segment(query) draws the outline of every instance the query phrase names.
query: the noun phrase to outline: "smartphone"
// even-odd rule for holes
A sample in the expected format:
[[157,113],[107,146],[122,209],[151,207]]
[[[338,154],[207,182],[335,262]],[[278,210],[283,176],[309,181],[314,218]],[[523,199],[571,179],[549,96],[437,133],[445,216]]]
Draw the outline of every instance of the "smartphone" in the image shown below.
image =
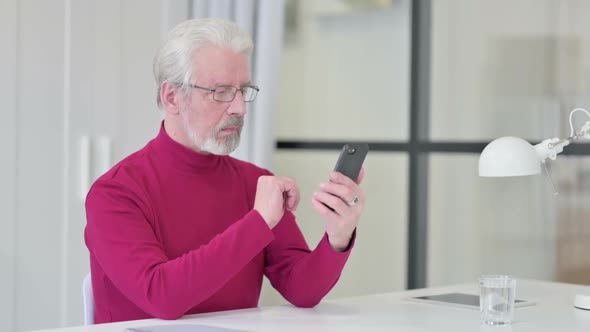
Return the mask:
[[352,143],[350,144],[346,144],[343,146],[335,166],[334,170],[341,173],[345,175],[351,179],[356,182],[362,166],[367,154],[369,150],[368,144],[356,143]]
[[[368,144],[345,144],[342,149],[336,163],[334,170],[343,174],[351,179],[356,182],[358,178],[362,165],[369,150]],[[336,211],[333,208],[323,203],[321,203],[332,211]]]

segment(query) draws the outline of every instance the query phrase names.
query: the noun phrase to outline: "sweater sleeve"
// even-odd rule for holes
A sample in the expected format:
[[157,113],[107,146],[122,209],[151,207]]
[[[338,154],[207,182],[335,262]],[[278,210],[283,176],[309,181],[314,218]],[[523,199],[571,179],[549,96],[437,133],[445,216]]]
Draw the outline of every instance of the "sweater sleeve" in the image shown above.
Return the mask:
[[276,239],[270,243],[265,250],[265,274],[269,279],[274,288],[278,290],[284,298],[294,305],[301,307],[312,307],[318,304],[325,295],[331,290],[338,280],[354,244],[355,235],[346,251],[342,252],[335,251],[330,245],[325,233],[314,251],[310,251],[299,228],[296,223],[294,215],[290,212],[286,212],[283,218],[273,230]]
[[220,289],[270,243],[274,240],[274,235],[257,211],[252,211],[204,245],[174,259],[167,257],[150,224],[151,210],[141,195],[124,185],[111,181],[97,181],[86,199],[87,223],[85,234],[86,244],[107,276],[120,291],[144,311],[158,318],[169,319],[179,318],[191,308],[206,300]]

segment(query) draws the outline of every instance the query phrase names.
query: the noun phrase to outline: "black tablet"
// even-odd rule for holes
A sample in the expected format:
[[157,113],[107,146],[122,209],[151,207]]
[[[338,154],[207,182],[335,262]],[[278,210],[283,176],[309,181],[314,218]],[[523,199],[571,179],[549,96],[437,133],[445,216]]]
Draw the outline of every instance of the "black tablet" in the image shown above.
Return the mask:
[[[479,295],[460,293],[445,293],[443,294],[431,295],[416,297],[409,298],[408,300],[412,301],[425,302],[439,304],[443,304],[474,309],[479,310]],[[533,302],[519,299],[515,299],[515,308],[520,307],[532,305],[535,303]]]

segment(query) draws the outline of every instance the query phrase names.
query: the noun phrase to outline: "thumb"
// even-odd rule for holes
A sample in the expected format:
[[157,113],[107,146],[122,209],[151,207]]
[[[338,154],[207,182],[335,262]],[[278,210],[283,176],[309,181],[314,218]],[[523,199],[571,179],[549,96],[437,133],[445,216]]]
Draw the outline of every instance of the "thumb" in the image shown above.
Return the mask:
[[283,184],[283,189],[284,205],[286,209],[291,210],[296,210],[299,203],[300,198],[300,194],[296,184],[293,180],[287,179]]

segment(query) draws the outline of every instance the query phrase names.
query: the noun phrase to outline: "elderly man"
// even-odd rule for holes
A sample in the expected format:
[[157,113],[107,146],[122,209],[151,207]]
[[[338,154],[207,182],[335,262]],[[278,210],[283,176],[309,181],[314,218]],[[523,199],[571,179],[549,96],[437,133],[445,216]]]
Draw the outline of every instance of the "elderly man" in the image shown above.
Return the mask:
[[365,196],[358,184],[339,173],[332,172],[312,198],[312,205],[326,223],[326,233],[315,249],[310,251],[296,223],[293,213],[299,202],[299,192],[293,179],[273,175],[268,171],[228,156],[238,145],[247,103],[255,99],[259,89],[250,79],[248,63],[253,41],[232,23],[217,19],[188,20],[174,28],[155,57],[153,69],[158,88],[157,103],[166,112],[159,134],[143,148],[123,160],[95,182],[86,199],[87,222],[85,239],[90,255],[97,323],[150,318],[176,319],[186,314],[257,307],[264,274],[274,286],[291,304],[309,308],[317,304],[337,282],[351,249],[358,220],[364,206]]

